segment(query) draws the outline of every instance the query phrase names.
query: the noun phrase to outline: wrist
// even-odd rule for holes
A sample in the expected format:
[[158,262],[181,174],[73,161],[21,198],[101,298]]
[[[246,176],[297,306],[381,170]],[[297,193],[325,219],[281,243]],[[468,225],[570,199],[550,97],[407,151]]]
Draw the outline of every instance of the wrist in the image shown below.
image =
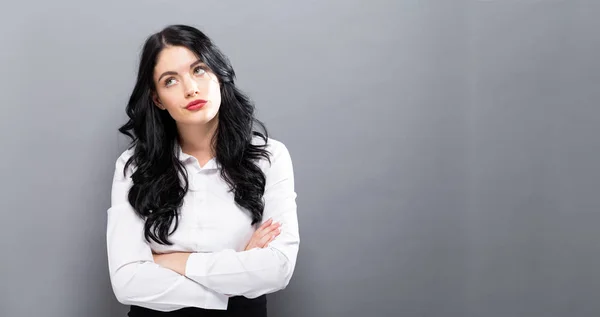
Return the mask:
[[163,267],[171,270],[181,275],[185,275],[186,268],[188,259],[191,253],[187,252],[173,252],[175,253],[157,254],[153,254],[154,262]]
[[174,270],[178,273],[182,275],[185,275],[186,270],[187,262],[191,254],[192,253],[186,252],[182,252],[177,254],[177,258],[174,264]]

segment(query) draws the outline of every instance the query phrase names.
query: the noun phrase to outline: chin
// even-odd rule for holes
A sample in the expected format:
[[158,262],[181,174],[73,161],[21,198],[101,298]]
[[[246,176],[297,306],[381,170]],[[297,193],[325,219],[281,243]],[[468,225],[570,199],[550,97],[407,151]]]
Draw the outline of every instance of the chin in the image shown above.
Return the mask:
[[203,113],[198,113],[193,115],[187,116],[183,118],[178,118],[178,120],[176,120],[179,124],[192,125],[203,125],[208,123],[216,119],[216,115],[209,114]]

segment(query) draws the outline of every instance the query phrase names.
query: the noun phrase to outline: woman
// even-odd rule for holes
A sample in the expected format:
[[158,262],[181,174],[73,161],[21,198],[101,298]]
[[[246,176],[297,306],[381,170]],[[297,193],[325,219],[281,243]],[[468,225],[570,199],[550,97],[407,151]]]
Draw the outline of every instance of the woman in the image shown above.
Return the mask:
[[[264,125],[254,118],[254,106],[234,84],[234,72],[228,60],[203,32],[189,26],[173,25],[149,37],[144,45],[135,86],[126,109],[129,121],[118,130],[132,138],[132,146],[117,159],[112,188],[112,203],[108,212],[107,243],[110,277],[114,293],[120,302],[132,306],[128,316],[267,316],[265,294],[286,288],[294,271],[299,243],[293,171],[289,153],[284,144],[268,137]],[[253,124],[261,127],[264,133],[254,130]]]

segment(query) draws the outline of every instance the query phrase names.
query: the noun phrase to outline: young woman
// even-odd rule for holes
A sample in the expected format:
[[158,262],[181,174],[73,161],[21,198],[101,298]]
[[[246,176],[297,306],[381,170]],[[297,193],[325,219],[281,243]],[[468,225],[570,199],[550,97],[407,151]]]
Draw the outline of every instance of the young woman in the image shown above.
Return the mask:
[[149,37],[144,45],[135,86],[126,109],[129,121],[118,130],[132,138],[132,146],[117,159],[112,188],[112,203],[108,211],[107,242],[110,277],[114,293],[120,302],[131,306],[129,316],[267,316],[265,294],[286,288],[294,271],[299,244],[299,237],[292,160],[284,144],[268,137],[265,126],[254,118],[254,105],[234,84],[235,73],[227,59],[205,34],[190,26],[172,25]]

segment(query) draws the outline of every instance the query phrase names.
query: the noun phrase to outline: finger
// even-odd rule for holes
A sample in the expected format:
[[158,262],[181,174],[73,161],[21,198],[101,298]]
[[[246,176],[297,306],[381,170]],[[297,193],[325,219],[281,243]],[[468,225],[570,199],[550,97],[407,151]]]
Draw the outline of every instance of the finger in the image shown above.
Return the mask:
[[258,238],[261,238],[272,233],[274,231],[280,228],[281,224],[277,223],[275,223],[270,226],[257,233]]
[[272,238],[266,243],[265,247],[269,245],[271,242],[275,240],[275,239],[279,234],[275,235],[272,235]]
[[278,237],[281,233],[281,229],[278,229],[276,233],[272,235],[270,240],[265,244],[265,248],[267,246]]
[[258,245],[262,248],[266,247],[270,241],[271,241],[277,236],[280,234],[280,230],[278,228],[277,230],[271,233],[266,235],[260,239]]
[[256,239],[252,239],[248,244],[245,249],[246,250],[250,250],[259,246],[257,244],[258,242],[258,240]]
[[263,230],[272,224],[273,220],[274,219],[270,218],[260,226],[257,230],[257,231],[259,230]]
[[267,226],[263,229],[257,229],[254,233],[250,240],[246,249],[252,248],[255,247],[263,247],[261,246],[265,243],[261,243],[261,239],[265,238],[265,237],[273,234],[273,231],[280,227],[282,225],[279,223],[274,223],[272,222],[272,218],[270,218],[269,221],[271,224]]

